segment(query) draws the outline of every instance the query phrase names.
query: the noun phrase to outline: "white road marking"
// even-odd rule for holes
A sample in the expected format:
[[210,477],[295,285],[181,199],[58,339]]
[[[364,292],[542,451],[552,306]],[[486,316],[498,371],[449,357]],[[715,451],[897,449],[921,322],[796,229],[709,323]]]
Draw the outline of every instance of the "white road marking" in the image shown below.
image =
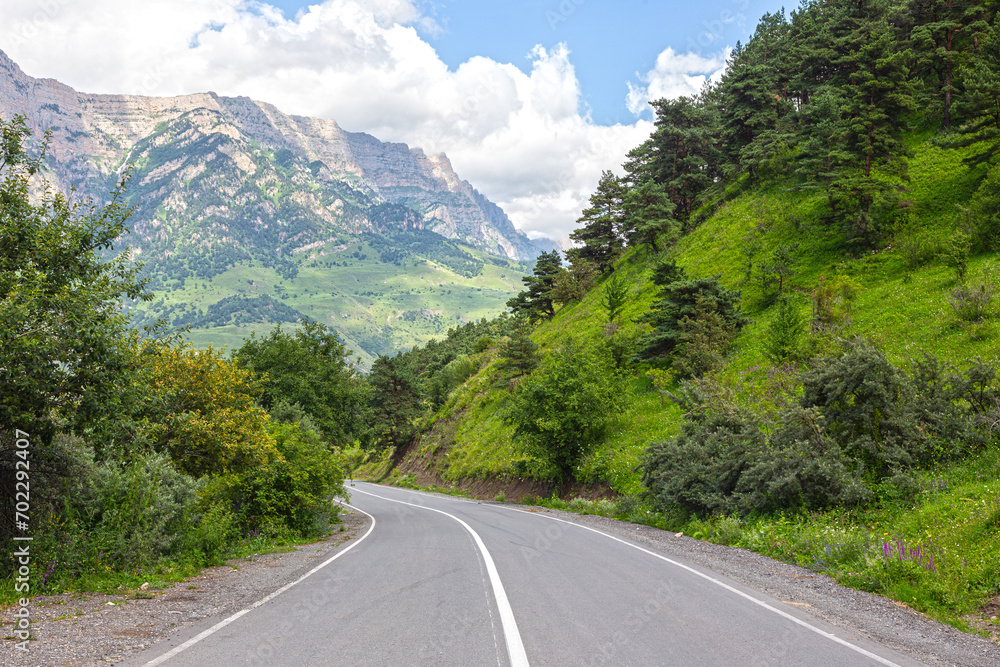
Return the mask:
[[811,624],[766,603],[721,581],[681,563],[642,547],[599,530],[577,523],[542,514],[508,507],[504,509],[536,516],[571,525],[599,534],[653,556],[692,573],[746,599],[832,641],[842,645],[888,667],[900,667],[898,664],[846,641]]
[[366,492],[356,488],[356,492],[382,499],[387,501],[406,505],[442,514],[454,520],[463,526],[472,536],[482,556],[485,563],[499,611],[504,632],[509,656],[512,667],[530,667],[513,612],[491,555],[480,537],[468,524],[459,518],[444,511],[408,502],[389,498]]
[[246,608],[234,614],[162,655],[148,662],[144,667],[154,667],[161,664],[240,618],[251,611],[270,601],[289,589],[298,584],[348,552],[370,535],[374,528],[376,522],[373,516],[348,504],[347,506],[368,516],[372,521],[371,525],[364,535],[349,546],[317,566],[295,581],[286,585]]

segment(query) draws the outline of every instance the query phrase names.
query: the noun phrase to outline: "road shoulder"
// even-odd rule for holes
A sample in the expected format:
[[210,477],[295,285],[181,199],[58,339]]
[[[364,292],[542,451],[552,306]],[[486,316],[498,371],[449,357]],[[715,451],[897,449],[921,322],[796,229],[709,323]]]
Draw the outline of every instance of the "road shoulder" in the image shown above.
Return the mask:
[[[155,591],[151,599],[134,599],[123,594],[107,595],[99,593],[69,594],[33,597],[31,606],[33,639],[28,654],[17,650],[9,638],[0,645],[0,664],[48,667],[52,665],[85,666],[116,664],[210,617],[227,615],[244,608],[304,574],[344,545],[362,535],[372,521],[365,515],[349,510],[341,514],[343,531],[337,526],[329,538],[297,547],[291,552],[260,555],[232,560],[227,565],[205,569],[199,576]],[[0,612],[4,635],[9,634],[13,618],[13,609]]]

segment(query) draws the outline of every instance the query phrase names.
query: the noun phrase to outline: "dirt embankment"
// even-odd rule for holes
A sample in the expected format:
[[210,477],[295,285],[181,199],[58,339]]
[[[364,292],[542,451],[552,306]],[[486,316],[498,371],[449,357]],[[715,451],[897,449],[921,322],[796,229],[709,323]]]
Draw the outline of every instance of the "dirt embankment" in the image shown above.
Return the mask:
[[514,476],[445,480],[445,454],[452,444],[459,417],[448,422],[436,424],[430,436],[441,444],[432,451],[422,447],[423,441],[418,438],[396,456],[396,462],[393,469],[400,476],[410,475],[422,487],[434,486],[447,489],[453,487],[463,490],[473,497],[493,501],[500,493],[507,502],[519,502],[526,498],[548,498],[554,495],[564,499],[581,498],[592,500],[603,498],[612,499],[616,495],[608,484],[583,484],[575,481],[564,483],[524,479]]

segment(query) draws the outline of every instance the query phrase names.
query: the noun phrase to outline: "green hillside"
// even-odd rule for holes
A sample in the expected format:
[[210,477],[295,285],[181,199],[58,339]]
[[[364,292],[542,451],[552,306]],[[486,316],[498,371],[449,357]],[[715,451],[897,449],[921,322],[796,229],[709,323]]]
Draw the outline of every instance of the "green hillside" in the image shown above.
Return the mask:
[[[743,311],[753,320],[741,333],[718,374],[744,391],[748,402],[766,384],[774,366],[764,355],[768,328],[778,309],[775,304],[767,305],[755,276],[746,281],[744,262],[744,238],[753,233],[760,242],[760,256],[792,243],[797,244],[794,256],[798,263],[785,288],[803,315],[809,311],[812,292],[822,276],[849,275],[860,287],[852,306],[851,323],[838,334],[844,337],[862,336],[875,342],[893,362],[903,364],[926,350],[944,360],[960,363],[977,356],[992,357],[997,350],[997,322],[992,318],[977,326],[959,320],[946,298],[957,285],[955,273],[939,256],[911,269],[905,245],[912,234],[926,240],[928,256],[947,241],[956,223],[956,204],[968,200],[977,183],[976,174],[963,166],[961,151],[942,151],[926,138],[916,146],[910,167],[916,224],[884,247],[855,257],[843,252],[843,236],[809,220],[823,204],[821,195],[797,193],[777,184],[748,193],[722,205],[705,223],[679,241],[672,253],[692,276],[718,275],[724,285],[741,291]],[[495,349],[482,353],[482,371],[452,394],[447,404],[429,420],[435,424],[459,424],[452,437],[442,439],[436,428],[423,437],[441,454],[436,471],[449,483],[468,477],[516,475],[525,456],[511,440],[513,427],[503,425],[500,415],[510,392],[507,386],[495,386],[499,372]],[[637,371],[624,382],[622,415],[606,440],[583,459],[578,479],[609,484],[616,494],[636,494],[642,488],[637,468],[649,442],[675,434],[682,413],[674,403],[663,405],[649,378]],[[557,348],[570,338],[599,342],[607,319],[600,305],[602,291],[600,283],[580,301],[560,308],[553,319],[541,323],[532,335],[544,354]],[[633,292],[621,320],[630,323],[651,308],[659,288],[649,279],[654,255],[638,248],[621,257],[614,275],[626,277]],[[984,253],[969,260],[969,282],[988,280],[1000,264],[996,253]],[[634,323],[623,328],[640,328]]]
[[413,232],[390,236],[371,236],[348,245],[332,243],[297,256],[291,276],[282,277],[274,268],[243,261],[210,278],[191,278],[158,291],[155,301],[138,305],[141,325],[163,318],[174,327],[190,326],[189,339],[198,346],[214,345],[236,349],[251,332],[266,333],[277,324],[293,325],[304,316],[332,327],[367,369],[378,354],[391,354],[445,335],[448,329],[464,323],[500,314],[503,302],[516,293],[527,264],[499,258],[446,240],[431,232]]
[[[574,494],[611,498],[617,505],[574,503],[580,508],[745,547],[830,574],[843,583],[886,595],[964,629],[999,635],[991,610],[1000,604],[1000,482],[997,287],[1000,282],[997,169],[1000,25],[993,9],[963,5],[855,3],[808,2],[790,16],[766,15],[750,43],[737,46],[722,81],[692,98],[655,101],[656,127],[649,140],[629,153],[623,178],[606,171],[579,222],[567,268],[541,258],[511,309],[533,323],[531,344],[511,332],[469,356],[472,375],[418,421],[417,437],[377,473],[401,483],[462,487],[512,500],[541,493],[559,508]],[[968,27],[961,40],[935,51],[931,45],[956,24]],[[417,351],[411,358],[426,379],[435,375]]]

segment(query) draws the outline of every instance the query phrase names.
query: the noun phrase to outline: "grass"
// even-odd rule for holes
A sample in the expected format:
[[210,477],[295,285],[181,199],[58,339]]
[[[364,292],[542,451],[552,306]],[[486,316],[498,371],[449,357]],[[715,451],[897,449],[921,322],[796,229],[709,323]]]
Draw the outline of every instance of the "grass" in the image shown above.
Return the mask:
[[835,510],[821,513],[752,518],[718,517],[706,520],[669,521],[660,516],[663,527],[719,543],[743,547],[829,575],[844,585],[888,596],[936,619],[967,631],[971,629],[966,618],[1000,590],[1000,449],[995,446],[964,462],[923,472],[920,476],[922,491],[908,502],[885,502],[854,511]]

